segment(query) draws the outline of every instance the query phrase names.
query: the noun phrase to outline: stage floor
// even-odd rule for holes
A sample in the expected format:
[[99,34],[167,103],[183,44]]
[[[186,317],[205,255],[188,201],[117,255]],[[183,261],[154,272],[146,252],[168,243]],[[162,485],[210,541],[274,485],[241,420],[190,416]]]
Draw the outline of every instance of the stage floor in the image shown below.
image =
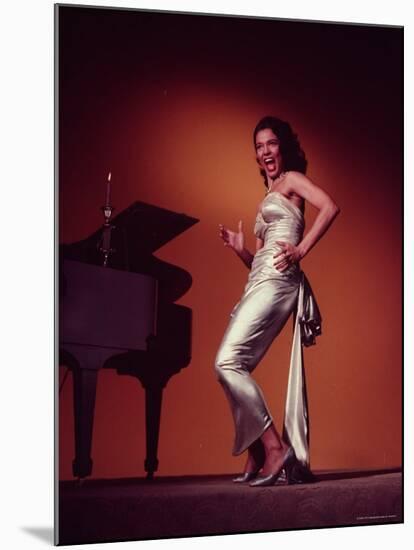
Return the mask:
[[152,481],[140,478],[93,480],[59,482],[59,545],[112,541],[155,539],[207,535],[287,530],[291,529],[395,523],[403,522],[402,499],[402,475],[400,471],[383,472],[316,472],[317,481],[313,484],[254,488],[244,484],[236,484],[231,481],[233,475],[165,477],[155,477]]

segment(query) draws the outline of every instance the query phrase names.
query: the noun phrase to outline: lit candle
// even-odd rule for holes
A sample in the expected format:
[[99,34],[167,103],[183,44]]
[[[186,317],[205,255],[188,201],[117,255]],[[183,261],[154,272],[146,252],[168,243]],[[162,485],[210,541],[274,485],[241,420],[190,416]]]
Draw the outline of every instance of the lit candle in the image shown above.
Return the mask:
[[109,172],[107,181],[106,196],[106,201],[105,205],[108,206],[110,205],[110,199],[111,181],[111,172]]

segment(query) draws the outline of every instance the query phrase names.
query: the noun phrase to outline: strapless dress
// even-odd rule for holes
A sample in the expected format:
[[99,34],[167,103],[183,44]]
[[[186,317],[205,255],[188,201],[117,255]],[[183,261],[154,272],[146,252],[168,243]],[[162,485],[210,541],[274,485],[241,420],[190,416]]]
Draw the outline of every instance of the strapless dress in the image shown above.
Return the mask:
[[297,459],[306,467],[309,463],[309,437],[306,389],[302,352],[302,346],[314,344],[316,336],[321,333],[321,316],[310,286],[298,263],[281,272],[274,267],[274,255],[281,249],[276,241],[288,242],[297,245],[303,237],[304,219],[301,210],[280,192],[270,192],[263,201],[257,215],[254,230],[255,235],[263,240],[264,246],[256,252],[242,297],[232,310],[229,323],[217,353],[215,364],[217,376],[229,401],[235,428],[235,438],[232,455],[239,455],[261,436],[273,421],[261,389],[251,375],[271,344],[283,328],[291,314],[295,314],[294,331],[283,430],[283,438],[294,448]]

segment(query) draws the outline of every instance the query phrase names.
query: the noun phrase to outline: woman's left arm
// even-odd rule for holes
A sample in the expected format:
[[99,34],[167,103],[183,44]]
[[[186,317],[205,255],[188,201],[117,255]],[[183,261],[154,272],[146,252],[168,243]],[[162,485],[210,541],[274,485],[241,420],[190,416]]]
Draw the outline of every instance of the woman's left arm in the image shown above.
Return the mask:
[[310,179],[298,172],[290,172],[286,181],[286,193],[295,193],[314,206],[319,210],[318,214],[312,226],[300,243],[296,246],[286,243],[279,242],[283,249],[282,252],[275,256],[275,267],[280,270],[286,269],[292,263],[300,261],[313,247],[325,233],[333,221],[340,211],[337,205],[327,193],[313,183]]

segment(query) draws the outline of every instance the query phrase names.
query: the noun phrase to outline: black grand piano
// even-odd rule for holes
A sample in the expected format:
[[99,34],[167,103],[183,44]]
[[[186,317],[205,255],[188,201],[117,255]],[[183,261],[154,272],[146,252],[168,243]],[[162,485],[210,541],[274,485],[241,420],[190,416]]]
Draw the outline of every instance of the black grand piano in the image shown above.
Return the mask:
[[135,202],[114,218],[111,239],[112,253],[107,267],[103,267],[103,256],[99,249],[103,234],[101,228],[80,242],[59,245],[59,330],[60,352],[59,363],[68,367],[73,373],[75,433],[75,457],[73,461],[73,475],[78,478],[89,476],[92,471],[91,445],[98,371],[102,368],[113,368],[121,375],[129,375],[139,379],[145,390],[146,438],[145,472],[150,479],[158,467],[157,450],[163,389],[171,377],[189,364],[191,357],[191,327],[192,313],[190,309],[173,303],[191,287],[192,279],[187,271],[152,256],[156,250],[198,222],[197,219],[141,202]]

